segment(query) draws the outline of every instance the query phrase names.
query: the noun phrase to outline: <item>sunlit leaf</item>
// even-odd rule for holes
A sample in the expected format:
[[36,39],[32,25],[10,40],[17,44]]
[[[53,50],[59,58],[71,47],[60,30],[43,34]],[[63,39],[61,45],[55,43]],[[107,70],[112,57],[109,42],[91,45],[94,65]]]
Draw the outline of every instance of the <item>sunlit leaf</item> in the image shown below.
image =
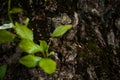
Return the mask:
[[15,14],[15,13],[19,13],[23,12],[23,9],[21,8],[13,8],[10,12],[10,13]]
[[32,29],[31,31],[28,27],[27,29],[27,26],[20,24],[17,22],[15,23],[15,27],[16,33],[21,37],[19,38],[26,39],[33,40],[33,34]]
[[47,73],[50,74],[54,73],[56,70],[56,62],[51,59],[47,58],[42,58],[39,63],[39,65],[41,68],[42,69]]
[[26,56],[25,56],[21,58],[20,58],[19,62],[29,68],[31,68],[37,66],[41,58],[42,57],[32,55],[28,55]]
[[15,36],[16,35],[8,31],[4,30],[0,30],[0,43],[10,42],[14,40]]
[[30,53],[28,54],[33,54],[37,52],[41,52],[42,51],[41,47],[37,44],[36,44],[32,41],[30,40],[24,39],[19,43],[19,47],[25,52]]
[[40,40],[40,46],[42,49],[43,54],[44,52],[47,48],[47,46],[48,46],[46,41],[42,40]]
[[12,28],[12,23],[8,23],[6,24],[2,24],[4,25],[0,26],[0,29],[7,29]]
[[7,68],[7,64],[3,64],[5,65],[0,66],[0,80],[3,80],[5,76]]
[[61,36],[66,33],[66,32],[72,28],[72,25],[64,25],[60,26],[56,27],[56,28],[51,36],[53,37],[57,37]]

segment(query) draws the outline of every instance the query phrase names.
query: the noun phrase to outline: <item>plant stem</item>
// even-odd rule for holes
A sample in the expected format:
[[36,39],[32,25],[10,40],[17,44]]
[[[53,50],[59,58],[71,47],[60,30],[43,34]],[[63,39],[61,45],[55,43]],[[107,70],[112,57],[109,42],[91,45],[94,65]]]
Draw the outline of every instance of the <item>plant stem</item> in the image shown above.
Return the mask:
[[45,53],[42,53],[45,59],[46,56]]
[[14,28],[14,24],[10,13],[11,5],[11,0],[8,0],[8,16]]

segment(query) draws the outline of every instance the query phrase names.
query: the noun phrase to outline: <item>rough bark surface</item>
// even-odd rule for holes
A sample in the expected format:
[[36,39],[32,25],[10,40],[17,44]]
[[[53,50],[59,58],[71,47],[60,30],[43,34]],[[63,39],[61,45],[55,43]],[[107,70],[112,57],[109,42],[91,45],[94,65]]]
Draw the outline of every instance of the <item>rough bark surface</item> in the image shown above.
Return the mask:
[[[24,9],[24,11],[22,14],[14,15],[12,16],[14,20],[19,21],[23,24],[23,20],[26,16],[30,18],[30,22],[29,27],[33,30],[36,44],[41,39],[45,39],[47,42],[52,32],[58,25],[69,24],[73,24],[73,28],[69,31],[63,36],[58,38],[55,38],[52,42],[51,47],[50,49],[55,51],[55,57],[52,57],[56,60],[57,64],[57,69],[55,73],[51,75],[49,75],[43,72],[40,68],[36,67],[36,68],[29,69],[18,63],[19,58],[24,54],[17,46],[17,41],[12,43],[0,44],[0,65],[4,64],[2,63],[7,63],[8,65],[7,74],[6,72],[5,80],[119,80],[120,78],[120,0],[11,0],[12,2],[12,7],[20,7]],[[7,14],[7,0],[0,0],[0,24],[4,24],[2,23],[8,20],[9,20]]]

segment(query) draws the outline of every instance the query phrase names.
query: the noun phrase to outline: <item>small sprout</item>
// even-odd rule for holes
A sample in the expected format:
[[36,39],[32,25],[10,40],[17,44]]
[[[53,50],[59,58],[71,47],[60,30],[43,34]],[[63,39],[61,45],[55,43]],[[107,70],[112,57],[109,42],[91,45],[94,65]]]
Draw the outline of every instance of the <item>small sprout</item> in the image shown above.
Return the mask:
[[[54,52],[53,51],[49,53],[48,50],[49,50],[49,46],[46,41],[42,40],[40,40],[40,45],[36,44],[33,40],[34,40],[33,31],[31,30],[27,27],[29,23],[29,18],[26,19],[24,25],[21,24],[17,22],[16,21],[14,25],[11,15],[12,14],[14,14],[19,13],[23,11],[23,9],[19,8],[13,8],[11,11],[11,0],[9,0],[8,3],[8,16],[11,22],[10,24],[5,24],[1,26],[0,27],[2,29],[7,29],[12,27],[13,25],[13,28],[18,36],[20,36],[18,37],[22,39],[21,40],[19,44],[19,47],[25,52],[29,54],[25,56],[23,56],[23,57],[19,59],[19,62],[29,68],[35,67],[39,65],[39,67],[41,67],[46,73],[51,74],[55,72],[56,70],[56,62],[53,60],[49,58],[47,58],[51,55],[54,55]],[[66,25],[64,26],[60,26],[57,28],[55,30],[52,35],[52,37],[56,37],[61,36],[70,29],[72,28],[72,25]],[[13,40],[15,35],[11,33],[4,30],[5,31],[0,30],[0,42],[9,41]],[[2,66],[4,67],[0,67],[0,79],[3,79],[4,76],[6,71],[6,66]],[[37,52],[41,52],[43,54],[44,58],[37,56],[35,56],[35,52],[36,54]]]

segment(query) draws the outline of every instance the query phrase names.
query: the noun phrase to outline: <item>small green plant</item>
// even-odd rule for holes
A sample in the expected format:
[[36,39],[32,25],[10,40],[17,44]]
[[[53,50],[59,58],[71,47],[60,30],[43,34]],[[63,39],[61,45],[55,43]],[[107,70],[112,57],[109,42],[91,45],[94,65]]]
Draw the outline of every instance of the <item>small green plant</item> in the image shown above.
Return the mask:
[[[11,15],[12,14],[22,12],[23,10],[19,8],[13,8],[11,11],[10,7],[11,1],[9,0],[8,5],[8,15],[12,24],[13,28],[15,31],[17,35],[16,36],[17,36],[21,39],[19,45],[18,45],[23,51],[27,53],[28,54],[24,56],[19,59],[19,62],[29,68],[35,67],[38,66],[42,68],[40,69],[43,69],[46,73],[51,74],[55,72],[56,70],[56,62],[50,58],[49,57],[49,56],[54,55],[54,51],[50,51],[49,53],[49,50],[50,44],[46,44],[48,43],[44,40],[39,40],[40,44],[37,44],[33,41],[34,39],[33,31],[31,30],[27,27],[29,23],[29,18],[26,19],[24,25],[17,22],[16,21],[14,25]],[[64,34],[70,29],[72,28],[72,25],[64,25],[60,26],[56,27],[56,28],[53,32],[51,36],[51,38],[62,36]],[[0,35],[0,41],[3,42],[8,42],[8,40],[10,41],[14,40],[15,36],[15,34],[12,33],[7,31],[7,32],[3,30],[2,32],[1,30],[1,34],[6,32],[6,34],[2,35]],[[42,53],[43,56],[38,56],[34,55],[37,53]],[[10,38],[11,36],[10,40],[7,38],[5,38],[9,36]],[[2,37],[4,38],[1,38]],[[5,40],[7,41],[4,41]]]
[[[27,22],[27,23],[24,24],[26,25],[21,25],[21,24],[16,22],[15,25],[15,30],[17,34],[21,39],[20,44],[19,42],[19,47],[25,52],[29,54],[25,56],[24,56],[21,58],[20,58],[19,62],[27,67],[31,68],[37,66],[41,67],[41,69],[43,69],[46,73],[51,74],[56,71],[56,62],[53,60],[49,58],[49,56],[54,55],[54,51],[49,52],[49,49],[50,43],[49,46],[45,40],[40,40],[40,45],[36,44],[33,40],[34,39],[33,34],[33,32],[28,28],[27,27],[28,22],[27,20],[29,19],[27,18],[25,22]],[[72,28],[72,25],[63,25],[65,26],[60,26],[56,28],[51,36],[52,38],[61,36],[71,28]],[[39,56],[34,55],[39,52],[43,54],[43,57]],[[58,31],[59,29],[59,33]]]

